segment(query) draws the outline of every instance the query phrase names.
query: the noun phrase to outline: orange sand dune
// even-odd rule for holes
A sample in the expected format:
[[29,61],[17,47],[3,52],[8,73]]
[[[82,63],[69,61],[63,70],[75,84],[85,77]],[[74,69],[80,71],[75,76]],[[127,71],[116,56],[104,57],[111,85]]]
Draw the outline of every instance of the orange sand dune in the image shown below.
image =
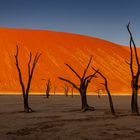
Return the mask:
[[[41,79],[46,79],[51,78],[52,82],[52,93],[53,91],[53,86],[57,86],[57,91],[62,92],[63,90],[62,86],[65,84],[56,77],[61,76],[67,78],[78,83],[79,82],[75,75],[64,65],[64,61],[65,62],[71,65],[81,75],[91,55],[93,56],[92,66],[99,69],[108,79],[109,87],[112,92],[131,92],[130,85],[130,76],[129,65],[125,63],[125,60],[129,60],[129,48],[119,45],[103,40],[97,38],[67,33],[57,32],[51,31],[31,30],[9,29],[1,28],[0,31],[0,77],[0,92],[20,92],[20,88],[18,76],[17,71],[15,64],[15,60],[14,55],[16,51],[16,45],[19,45],[19,59],[22,70],[24,80],[26,83],[27,77],[27,64],[30,50],[35,56],[35,52],[41,52],[42,54],[36,68],[34,73],[33,78],[31,89],[32,92],[45,92],[45,81]],[[99,75],[95,80],[94,78],[88,90],[91,92],[97,89],[104,89],[104,87],[99,83],[103,82]],[[94,73],[90,67],[89,74]]]

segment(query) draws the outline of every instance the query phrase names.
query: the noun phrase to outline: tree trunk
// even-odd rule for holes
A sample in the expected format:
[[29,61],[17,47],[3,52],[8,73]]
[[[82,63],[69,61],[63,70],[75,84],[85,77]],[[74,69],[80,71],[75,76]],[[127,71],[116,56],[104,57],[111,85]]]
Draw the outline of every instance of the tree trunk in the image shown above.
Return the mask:
[[81,97],[82,105],[82,109],[86,108],[87,107],[88,107],[86,94],[85,92],[81,92]]
[[138,90],[137,89],[133,89],[132,97],[131,102],[131,107],[132,113],[136,114],[135,113],[138,115],[139,115],[138,104],[137,95],[138,97]]
[[24,100],[24,112],[28,113],[33,112],[35,112],[29,107],[28,100],[28,95],[25,95],[23,96]]
[[48,93],[46,93],[46,98],[49,98],[50,94]]
[[134,91],[132,92],[131,103],[131,109],[132,113],[136,112],[134,110]]
[[115,112],[112,100],[111,96],[109,94],[109,99],[111,112],[114,116],[115,114]]
[[84,90],[80,90],[81,99],[82,103],[82,110],[83,112],[89,110],[90,110],[94,111],[95,109],[95,108],[88,105],[87,100],[86,91]]
[[72,89],[72,98],[73,96],[73,87]]
[[107,86],[107,85],[106,83],[106,88],[108,95],[110,106],[111,111],[112,115],[115,115],[115,111],[112,99],[110,92]]

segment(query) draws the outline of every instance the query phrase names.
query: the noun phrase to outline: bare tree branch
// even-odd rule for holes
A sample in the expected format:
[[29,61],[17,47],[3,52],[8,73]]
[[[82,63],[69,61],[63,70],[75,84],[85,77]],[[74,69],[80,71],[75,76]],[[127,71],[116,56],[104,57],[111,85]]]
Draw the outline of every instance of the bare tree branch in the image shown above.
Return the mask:
[[125,64],[131,65],[129,62],[125,61],[127,63]]
[[72,86],[78,90],[80,89],[74,84],[74,83],[69,80],[59,77],[58,76],[59,79],[67,82],[72,85]]
[[[31,71],[29,77],[28,76],[28,81],[26,91],[27,95],[30,89],[31,82],[33,74],[34,69],[38,61],[40,56],[41,56],[41,52],[40,54],[36,53],[36,55],[33,61],[33,65],[31,69],[32,70],[28,70]],[[29,63],[31,61],[30,59]],[[29,68],[30,68],[30,67],[29,66]]]
[[31,76],[37,63],[39,59],[42,54],[40,53],[39,55],[37,52],[33,61],[33,65],[31,69]]
[[[130,21],[127,26],[127,29],[129,33],[130,37],[130,47],[131,45],[131,41],[132,42],[134,47],[136,60],[137,64],[138,67],[139,65],[139,63],[138,56],[135,43],[133,37],[132,33],[131,33],[130,29],[129,25],[130,27]],[[132,47],[131,47],[131,51],[132,51]]]
[[88,69],[90,65],[92,60],[92,56],[91,56],[88,64],[85,70],[84,71],[82,78],[83,80],[85,76]]
[[28,65],[28,76],[30,76],[30,64],[32,59],[32,55],[30,51],[30,55]]
[[98,71],[100,70],[96,70],[93,66],[92,69],[101,75],[104,79],[106,82],[105,78],[106,79],[104,75],[100,72]]
[[105,83],[101,83],[99,84],[105,85]]
[[79,75],[69,64],[66,63],[64,64],[72,70],[72,72],[74,72],[77,77],[81,80],[81,77]]
[[94,76],[95,77],[97,78],[96,74],[98,71],[99,70],[95,71],[96,72],[92,75],[88,76],[84,79],[84,81],[86,85],[87,87],[88,85]]
[[21,71],[19,66],[18,57],[18,45],[15,47],[17,48],[15,58],[16,62],[16,66],[18,71],[20,83],[20,84],[24,95],[25,93],[25,88],[23,83]]
[[93,74],[86,77],[85,76],[84,83],[85,81],[90,79],[90,80],[94,77],[98,78],[97,77],[96,75],[97,71],[98,71],[100,70],[96,70],[94,74],[93,72]]
[[134,76],[133,67],[133,56],[132,49],[131,38],[129,43],[130,49],[130,66],[131,76],[133,77]]

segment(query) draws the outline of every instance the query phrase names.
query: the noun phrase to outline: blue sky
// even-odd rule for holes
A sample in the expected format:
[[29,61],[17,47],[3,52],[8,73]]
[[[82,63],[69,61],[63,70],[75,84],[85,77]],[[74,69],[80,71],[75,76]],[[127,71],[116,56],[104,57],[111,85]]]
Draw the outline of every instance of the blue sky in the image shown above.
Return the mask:
[[120,44],[128,45],[128,41],[129,37],[126,29],[126,25],[130,20],[131,24],[132,30],[137,46],[140,46],[140,0],[0,0],[0,27],[24,28],[38,29],[53,30],[60,31],[69,32],[87,35],[96,37]]

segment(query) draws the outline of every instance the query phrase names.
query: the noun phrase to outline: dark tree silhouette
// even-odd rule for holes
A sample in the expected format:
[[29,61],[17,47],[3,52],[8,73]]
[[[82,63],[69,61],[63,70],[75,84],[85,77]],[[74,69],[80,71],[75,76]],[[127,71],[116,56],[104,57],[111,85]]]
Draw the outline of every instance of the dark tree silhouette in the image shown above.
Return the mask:
[[[138,105],[138,101],[137,96],[138,98],[138,93],[139,85],[138,85],[140,73],[140,63],[139,63],[137,51],[136,47],[132,34],[130,30],[130,23],[128,23],[127,28],[128,32],[130,36],[130,40],[129,44],[130,48],[130,64],[129,62],[131,75],[132,80],[131,81],[132,92],[131,105],[131,109],[132,113],[139,115]],[[136,73],[135,74],[133,68],[133,64],[134,60],[133,62],[134,56],[136,61],[137,67]],[[134,54],[135,54],[133,57],[133,53],[132,44],[134,48]]]
[[17,48],[15,56],[16,64],[15,62],[17,70],[18,71],[19,79],[22,91],[24,103],[24,111],[28,113],[30,112],[34,112],[33,111],[29,106],[28,100],[29,90],[30,92],[30,87],[32,79],[32,78],[34,71],[36,65],[38,61],[40,56],[42,55],[37,53],[36,52],[35,58],[34,56],[32,67],[31,64],[32,58],[32,54],[30,51],[30,55],[28,63],[28,79],[26,88],[25,85],[23,81],[21,70],[19,66],[19,62],[18,58],[19,50],[18,46],[16,46]]
[[74,96],[73,93],[74,93],[74,89],[72,85],[71,89],[72,97]]
[[108,87],[108,82],[105,76],[100,72],[93,68],[93,70],[97,71],[98,74],[104,79],[104,83],[100,83],[104,85],[107,92],[110,106],[110,108],[112,115],[115,115],[115,111],[112,98],[110,92],[109,88]]
[[102,89],[98,89],[93,92],[97,92],[98,96],[99,99],[101,97],[100,93],[101,95],[100,90]]
[[50,95],[51,85],[51,81],[52,80],[48,79],[46,85],[46,96],[48,99]]
[[55,85],[54,88],[54,95],[55,95],[57,87]]
[[82,104],[82,111],[93,110],[95,110],[95,108],[88,105],[87,100],[87,94],[86,96],[88,86],[93,77],[97,77],[95,76],[97,72],[97,71],[94,73],[90,75],[86,76],[87,71],[91,63],[92,59],[92,57],[91,57],[87,66],[84,71],[83,75],[81,77],[70,65],[66,64],[65,64],[78,78],[80,81],[80,85],[78,86],[74,83],[71,81],[70,80],[59,77],[57,77],[61,80],[65,81],[70,84],[76,89],[80,92]]
[[65,96],[68,96],[69,88],[67,85],[64,85],[63,88],[64,88],[64,92]]

